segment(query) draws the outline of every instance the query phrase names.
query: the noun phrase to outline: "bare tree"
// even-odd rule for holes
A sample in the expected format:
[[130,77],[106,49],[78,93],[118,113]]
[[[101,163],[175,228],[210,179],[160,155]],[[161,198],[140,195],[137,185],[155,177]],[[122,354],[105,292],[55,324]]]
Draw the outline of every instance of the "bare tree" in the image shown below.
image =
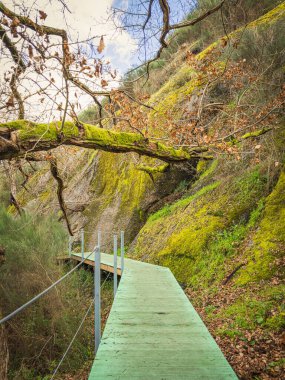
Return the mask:
[[[105,46],[104,36],[95,36],[85,41],[73,40],[65,30],[46,25],[47,14],[38,8],[36,2],[33,9],[28,9],[23,5],[15,5],[17,12],[0,3],[0,34],[2,42],[2,60],[7,68],[2,74],[4,79],[0,87],[0,113],[2,124],[0,124],[0,159],[26,158],[31,160],[34,152],[49,150],[64,144],[104,150],[112,152],[134,152],[177,164],[193,163],[199,158],[210,159],[219,148],[228,148],[227,141],[234,137],[236,143],[246,138],[259,136],[271,129],[263,121],[282,108],[283,103],[282,97],[264,112],[252,115],[251,122],[243,122],[243,127],[237,128],[237,112],[233,117],[233,128],[226,128],[216,116],[223,108],[223,102],[212,102],[208,92],[220,81],[236,80],[237,76],[242,70],[242,66],[234,67],[226,57],[226,65],[220,69],[214,66],[215,54],[221,54],[224,47],[231,44],[227,34],[217,51],[209,52],[206,59],[197,61],[188,51],[185,57],[190,65],[200,73],[198,79],[201,89],[196,98],[196,107],[190,111],[186,108],[182,113],[183,117],[179,120],[168,118],[165,129],[171,133],[170,147],[160,143],[148,135],[148,110],[156,111],[154,106],[132,93],[125,87],[109,90],[108,81],[115,78],[117,74],[101,56]],[[114,20],[122,19],[119,27],[127,28],[141,40],[141,45],[145,47],[155,38],[156,53],[144,63],[147,76],[151,63],[160,57],[163,50],[167,48],[174,30],[192,26],[231,5],[230,0],[222,0],[212,7],[197,14],[196,9],[196,2],[184,2],[177,0],[177,8],[170,6],[168,0],[149,0],[131,3],[128,9],[114,9]],[[80,101],[83,96],[88,96],[98,108],[97,126],[87,126],[79,121]],[[196,12],[194,17],[181,21],[181,12],[176,10],[186,6],[183,12]],[[207,133],[210,128],[215,127],[215,135],[210,138]],[[8,122],[16,119],[23,119],[29,117],[29,122]],[[102,107],[105,98],[109,100],[104,104],[104,114]],[[113,124],[117,131],[110,131]],[[233,43],[229,51],[235,48]]]
[[[20,169],[19,160],[34,161],[45,160],[50,163],[51,172],[58,185],[58,200],[70,234],[73,233],[68,221],[63,194],[64,187],[55,158],[50,151],[62,145],[68,145],[117,153],[133,152],[164,161],[168,165],[177,165],[193,169],[199,159],[210,160],[220,150],[230,153],[239,152],[236,148],[240,142],[258,138],[272,129],[273,122],[284,110],[284,87],[264,106],[256,107],[243,100],[249,88],[257,86],[259,80],[270,70],[278,56],[275,52],[262,70],[245,74],[243,59],[236,64],[231,64],[230,58],[243,33],[243,28],[236,34],[233,42],[225,27],[225,35],[204,58],[197,60],[190,51],[185,51],[185,60],[197,74],[197,92],[193,98],[194,106],[190,109],[179,104],[182,109],[179,119],[172,117],[165,104],[165,135],[158,139],[148,132],[149,112],[156,113],[156,106],[128,89],[127,85],[109,90],[108,82],[117,78],[117,74],[105,60],[102,55],[105,45],[104,36],[93,36],[84,41],[73,40],[66,30],[52,27],[46,24],[47,15],[35,1],[33,9],[15,3],[13,9],[0,2],[0,30],[2,67],[0,89],[0,160],[9,162],[13,203],[21,212],[17,201],[12,168]],[[164,50],[168,48],[176,30],[191,27],[220,11],[222,23],[225,6],[230,7],[237,2],[229,0],[216,1],[215,5],[183,21],[181,16],[196,10],[198,1],[174,1],[170,4],[168,0],[141,0],[132,2],[127,9],[115,8],[113,16],[118,28],[126,28],[137,40],[144,53],[142,58],[143,76],[148,78],[152,63],[161,57]],[[238,99],[235,109],[229,111],[223,101],[212,100],[211,91],[217,84],[221,86],[230,81],[234,94]],[[81,109],[81,100],[87,96],[98,109],[94,125],[83,124],[78,115]],[[227,54],[223,65],[215,65],[215,57],[223,54],[227,48]],[[7,354],[0,364],[0,370],[6,371]],[[236,89],[240,89],[242,80],[248,85],[240,94]],[[63,11],[68,11],[68,6],[62,1]]]

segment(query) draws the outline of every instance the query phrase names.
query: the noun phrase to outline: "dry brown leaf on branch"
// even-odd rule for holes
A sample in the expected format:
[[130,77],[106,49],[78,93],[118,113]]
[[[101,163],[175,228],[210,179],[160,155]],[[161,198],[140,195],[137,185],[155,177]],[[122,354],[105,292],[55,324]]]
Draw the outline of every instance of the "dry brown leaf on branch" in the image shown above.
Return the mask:
[[8,20],[4,18],[2,18],[1,23],[6,26],[9,26]]
[[223,48],[227,46],[227,39],[226,38],[222,38],[221,43],[221,45]]
[[102,79],[101,82],[101,86],[103,87],[107,87],[108,86],[108,82],[106,80]]
[[29,45],[28,48],[29,58],[32,59],[33,57],[33,49],[31,45]]
[[40,19],[43,20],[45,20],[47,18],[47,14],[43,11],[39,10]]
[[16,17],[14,17],[10,25],[11,28],[14,28],[20,25],[20,20]]
[[7,107],[14,107],[15,106],[14,101],[14,97],[12,94],[7,101],[6,104]]
[[97,49],[98,53],[99,53],[101,54],[105,47],[104,40],[103,36],[101,36],[99,44]]

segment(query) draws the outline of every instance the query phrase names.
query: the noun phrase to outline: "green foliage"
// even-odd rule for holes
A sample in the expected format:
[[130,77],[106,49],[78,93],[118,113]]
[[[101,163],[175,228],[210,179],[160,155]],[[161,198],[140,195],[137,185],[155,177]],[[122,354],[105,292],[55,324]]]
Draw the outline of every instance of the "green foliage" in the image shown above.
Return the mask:
[[[10,378],[33,379],[42,378],[54,369],[70,341],[83,315],[88,303],[92,296],[93,281],[91,273],[80,270],[67,279],[57,287],[9,322],[8,344],[10,353]],[[66,252],[67,242],[67,236],[62,226],[52,217],[33,217],[26,215],[16,219],[7,214],[4,209],[0,209],[0,236],[1,246],[5,248],[5,260],[0,269],[0,276],[1,286],[0,291],[1,309],[4,316],[9,313],[49,286],[66,272],[67,267],[56,264],[56,256]],[[78,369],[92,354],[93,342],[89,325],[87,321],[68,357],[62,366],[61,371]]]
[[179,208],[182,208],[188,205],[192,200],[196,199],[201,196],[214,189],[219,185],[219,182],[216,182],[204,187],[196,193],[193,195],[186,197],[184,197],[178,201],[173,204],[170,205],[168,204],[158,211],[150,216],[148,220],[148,222],[152,222],[158,219],[166,216],[171,214],[174,211]]
[[[200,178],[199,176],[200,181],[207,177],[209,177],[213,174],[216,169],[218,165],[218,160],[216,159],[212,161],[211,161],[209,166],[208,162],[206,166],[204,166],[204,170],[201,170],[200,173]],[[206,162],[204,161],[203,161],[201,162]],[[198,173],[199,175],[199,172]]]
[[249,221],[247,225],[248,228],[252,228],[256,226],[256,225],[260,219],[265,205],[265,201],[264,198],[261,198],[258,202],[258,204],[256,208],[251,212]]
[[10,193],[8,181],[6,177],[1,175],[0,176],[0,205],[5,205],[3,206],[8,207],[9,203],[9,199]]
[[270,195],[266,198],[264,207],[260,202],[260,209],[258,213],[260,214],[263,208],[264,208],[262,218],[260,224],[253,237],[253,244],[246,250],[245,254],[249,261],[247,265],[241,273],[238,279],[238,284],[245,284],[254,281],[259,281],[270,278],[272,275],[277,274],[282,275],[282,270],[279,264],[279,260],[282,256],[284,251],[285,233],[285,226],[281,221],[285,220],[285,210],[284,205],[285,197],[284,193],[285,181],[285,174],[283,170],[276,186]]
[[284,304],[285,296],[285,285],[280,285],[273,288],[266,288],[259,293],[258,298],[249,294],[241,297],[233,304],[222,310],[221,313],[224,317],[229,318],[227,323],[225,324],[224,329],[232,328],[235,329],[244,329],[251,330],[260,327],[272,330],[282,330],[285,326],[285,308]]
[[175,193],[180,193],[186,191],[188,186],[189,186],[189,181],[185,180],[182,180],[178,185],[175,190]]
[[226,264],[230,262],[232,257],[237,254],[237,250],[249,229],[253,228],[259,219],[263,205],[259,200],[264,193],[268,179],[263,175],[259,166],[240,172],[238,176],[231,176],[226,180],[212,182],[218,175],[219,166],[215,160],[196,182],[191,190],[191,194],[172,204],[168,204],[154,214],[150,216],[145,225],[139,233],[135,249],[136,254],[143,252],[148,255],[149,260],[168,266],[175,274],[179,281],[187,283],[192,286],[205,288],[214,283],[219,283],[225,276]]

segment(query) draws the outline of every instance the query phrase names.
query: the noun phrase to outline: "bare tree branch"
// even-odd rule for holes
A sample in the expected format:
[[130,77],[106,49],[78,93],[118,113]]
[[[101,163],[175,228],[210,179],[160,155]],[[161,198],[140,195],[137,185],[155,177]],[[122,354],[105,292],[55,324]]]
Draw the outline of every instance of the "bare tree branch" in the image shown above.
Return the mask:
[[63,195],[64,186],[63,181],[59,174],[58,169],[57,162],[55,158],[51,158],[53,159],[50,159],[50,170],[52,175],[57,182],[58,185],[57,190],[57,195],[59,203],[60,208],[63,214],[64,219],[65,219],[68,230],[70,235],[73,236],[73,232],[68,218],[67,213],[66,207]]

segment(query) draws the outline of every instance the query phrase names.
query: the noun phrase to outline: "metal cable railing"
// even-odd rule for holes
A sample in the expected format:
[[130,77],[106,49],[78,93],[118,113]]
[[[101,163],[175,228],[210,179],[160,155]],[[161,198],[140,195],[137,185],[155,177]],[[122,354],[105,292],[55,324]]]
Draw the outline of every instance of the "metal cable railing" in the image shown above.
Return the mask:
[[[101,230],[98,231],[98,241],[92,252],[85,257],[84,242],[84,230],[81,230],[81,248],[82,260],[71,270],[52,284],[47,288],[24,304],[0,320],[0,325],[6,322],[25,309],[47,293],[71,274],[83,264],[90,256],[94,254],[94,297],[82,319],[66,350],[54,371],[51,379],[55,379],[54,378],[82,327],[94,303],[94,319],[95,341],[95,355],[97,351],[101,340],[101,290],[109,277],[110,273],[108,275],[101,286],[101,255],[100,251],[101,241]],[[117,279],[117,256],[118,244],[117,240],[118,236],[114,234],[114,241],[113,239],[114,249],[114,298],[116,293],[118,284]],[[121,244],[120,246],[121,250],[121,276],[124,269],[124,233],[122,230],[120,236]],[[68,246],[69,258],[72,254],[72,246],[73,242],[70,237]]]
[[0,320],[0,324],[4,323],[6,322],[31,305],[40,298],[46,294],[52,289],[66,278],[82,265],[86,259],[87,260],[95,251],[95,248],[91,253],[78,264],[71,270],[43,291],[21,306],[15,310],[5,317]]
[[92,299],[92,301],[82,319],[76,331],[67,348],[57,366],[52,375],[51,380],[53,380],[55,377],[60,367],[69,351],[84,323],[89,313],[94,302],[94,299]]
[[[94,303],[94,298],[93,298],[89,306],[80,323],[77,329],[68,346],[62,357],[54,371],[52,376],[50,380],[53,380],[55,377],[60,367],[73,344],[84,323]],[[101,286],[101,291],[104,287],[104,286],[110,275],[110,273],[109,272]]]

